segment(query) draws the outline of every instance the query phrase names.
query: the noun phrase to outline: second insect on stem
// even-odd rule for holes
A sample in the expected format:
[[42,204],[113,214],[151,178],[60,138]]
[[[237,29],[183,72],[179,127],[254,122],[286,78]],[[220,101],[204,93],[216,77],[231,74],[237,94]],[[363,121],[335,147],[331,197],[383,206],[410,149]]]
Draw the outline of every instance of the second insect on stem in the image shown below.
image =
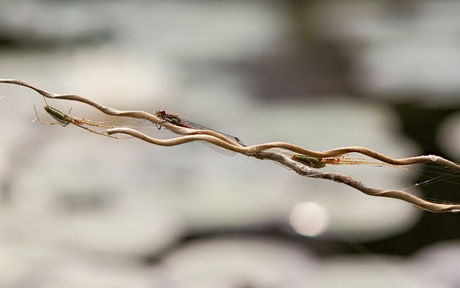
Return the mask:
[[34,108],[36,116],[39,121],[49,125],[53,125],[58,124],[64,127],[71,123],[72,124],[91,132],[97,134],[112,138],[118,139],[118,137],[109,135],[104,132],[99,132],[88,128],[82,125],[88,125],[96,127],[109,128],[113,128],[113,126],[104,126],[103,124],[111,122],[117,119],[116,118],[112,120],[104,122],[97,123],[93,121],[89,120],[85,120],[85,119],[72,116],[70,114],[71,109],[69,110],[69,114],[66,114],[57,109],[53,107],[49,106],[44,98],[46,105],[44,109],[50,116],[54,118],[57,122],[50,122],[42,120],[39,116],[34,104]]

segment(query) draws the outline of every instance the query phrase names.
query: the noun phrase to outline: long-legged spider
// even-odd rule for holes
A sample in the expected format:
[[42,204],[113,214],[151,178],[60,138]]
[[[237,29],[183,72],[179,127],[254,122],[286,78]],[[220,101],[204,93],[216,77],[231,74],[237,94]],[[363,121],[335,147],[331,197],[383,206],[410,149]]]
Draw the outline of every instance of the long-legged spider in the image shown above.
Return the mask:
[[58,122],[50,122],[40,119],[37,111],[35,105],[34,106],[35,113],[38,121],[49,125],[53,125],[58,124],[64,127],[71,123],[72,124],[79,127],[96,134],[112,138],[119,139],[121,138],[115,136],[109,135],[104,131],[98,132],[100,131],[93,130],[83,125],[87,125],[95,127],[106,128],[113,128],[117,126],[113,126],[103,125],[112,122],[118,119],[118,117],[108,121],[104,121],[98,122],[90,120],[86,120],[82,118],[75,117],[70,115],[71,107],[69,110],[68,114],[66,114],[57,109],[53,107],[49,106],[45,98],[44,99],[46,106],[43,107],[47,113],[54,118]]

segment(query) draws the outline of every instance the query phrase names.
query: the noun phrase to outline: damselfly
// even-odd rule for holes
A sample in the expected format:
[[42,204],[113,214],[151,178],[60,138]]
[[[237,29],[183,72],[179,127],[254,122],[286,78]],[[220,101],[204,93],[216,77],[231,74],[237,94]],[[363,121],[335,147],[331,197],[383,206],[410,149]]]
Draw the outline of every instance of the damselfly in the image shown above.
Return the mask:
[[[211,129],[201,125],[194,122],[180,117],[176,114],[170,113],[163,110],[159,110],[154,114],[159,118],[167,122],[180,127],[197,130],[208,130],[216,132],[223,135],[231,141],[243,146],[246,145],[237,137]],[[229,156],[234,156],[235,152],[228,150],[205,141],[200,141],[204,144],[216,151],[222,154]],[[161,126],[158,126],[158,129],[161,129]]]

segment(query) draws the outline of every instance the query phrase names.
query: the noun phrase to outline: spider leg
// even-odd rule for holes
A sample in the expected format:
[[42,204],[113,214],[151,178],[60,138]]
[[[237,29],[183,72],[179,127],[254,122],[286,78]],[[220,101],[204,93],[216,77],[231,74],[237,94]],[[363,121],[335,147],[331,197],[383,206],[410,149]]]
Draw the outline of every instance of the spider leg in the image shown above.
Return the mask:
[[117,126],[103,125],[109,123],[116,121],[119,117],[118,116],[110,120],[104,121],[98,121],[86,120],[82,119],[82,120],[86,125],[95,126],[93,127],[109,128],[113,128]]
[[[99,135],[104,136],[115,139],[125,139],[113,135],[109,135],[104,131],[99,131],[93,130],[87,127],[86,127],[82,125],[89,124],[85,121],[82,121],[82,119],[75,119],[73,117],[71,122],[72,124],[88,131]],[[126,137],[129,138],[133,138],[131,137]]]
[[105,124],[110,123],[117,120],[119,118],[118,116],[113,119],[106,121],[100,121],[86,120],[83,118],[79,118],[71,116],[70,113],[72,109],[71,107],[68,113],[68,117],[77,123],[72,123],[75,125],[87,125],[95,127],[108,128],[113,128],[116,126],[102,125]]
[[[107,129],[119,127],[121,125],[105,125],[105,124],[113,122],[117,120],[118,120],[119,116],[116,116],[116,117],[110,120],[104,121],[95,121],[91,120],[79,119],[80,120],[82,124],[91,126],[96,127],[105,128]],[[142,121],[141,121],[128,125],[125,126],[127,127],[132,127],[138,125],[139,125],[144,122]]]

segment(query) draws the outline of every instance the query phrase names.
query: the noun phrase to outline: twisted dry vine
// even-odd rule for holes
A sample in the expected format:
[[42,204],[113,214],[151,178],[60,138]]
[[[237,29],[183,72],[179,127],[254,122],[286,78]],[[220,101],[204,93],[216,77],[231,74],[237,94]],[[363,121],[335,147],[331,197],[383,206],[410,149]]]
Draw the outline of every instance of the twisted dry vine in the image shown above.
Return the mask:
[[138,119],[143,119],[164,127],[181,136],[167,140],[153,138],[132,128],[120,127],[111,128],[106,130],[107,135],[122,134],[129,135],[152,144],[163,146],[173,146],[195,141],[205,141],[234,152],[264,160],[272,160],[302,176],[330,180],[347,185],[371,196],[387,197],[403,200],[427,211],[434,212],[460,212],[460,204],[451,204],[431,202],[401,190],[385,190],[369,187],[358,181],[342,173],[324,172],[314,169],[293,160],[282,152],[272,149],[283,149],[295,153],[311,157],[322,158],[339,156],[349,153],[359,153],[392,165],[407,165],[431,162],[441,165],[456,171],[460,171],[460,165],[436,155],[425,155],[398,159],[392,158],[365,147],[344,147],[320,152],[309,150],[299,146],[283,142],[274,142],[248,146],[244,146],[231,140],[218,132],[210,130],[200,130],[184,128],[165,121],[148,112],[140,111],[121,111],[98,103],[90,99],[75,94],[58,94],[46,91],[27,82],[15,79],[0,79],[0,83],[18,85],[30,88],[47,98],[82,102],[95,108],[108,115],[122,117],[126,117]]

